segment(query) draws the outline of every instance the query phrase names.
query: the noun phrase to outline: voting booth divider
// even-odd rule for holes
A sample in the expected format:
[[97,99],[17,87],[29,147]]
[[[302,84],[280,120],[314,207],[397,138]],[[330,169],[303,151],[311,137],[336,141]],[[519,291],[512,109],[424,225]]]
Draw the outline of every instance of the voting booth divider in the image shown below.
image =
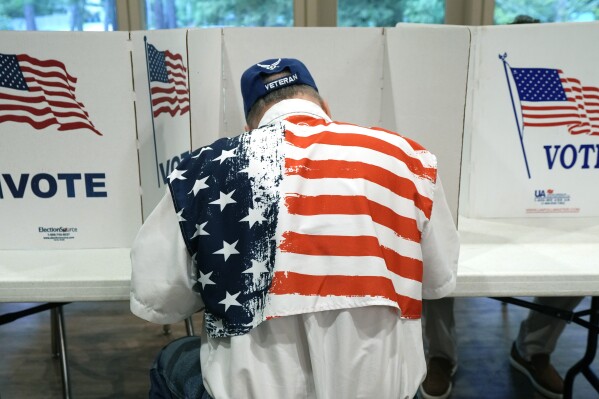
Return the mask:
[[313,74],[322,96],[328,100],[334,119],[393,130],[420,143],[437,155],[440,175],[454,219],[517,218],[521,220],[599,216],[595,199],[599,189],[599,81],[597,52],[590,51],[599,23],[477,27],[401,24],[393,28],[221,28],[99,33],[33,32],[0,32],[2,47],[0,54],[0,219],[0,250],[75,250],[129,248],[141,224],[165,193],[169,174],[193,149],[242,132],[245,124],[239,82],[240,74],[251,64],[273,57],[296,57],[304,61]]
[[473,27],[401,24],[394,28],[224,28],[100,33],[32,32],[2,32],[2,69],[0,127],[3,144],[0,148],[0,185],[1,249],[73,249],[129,247],[139,227],[164,194],[169,173],[194,149],[220,138],[241,133],[245,124],[238,78],[247,66],[270,57],[297,57],[309,65],[323,97],[329,101],[334,119],[394,130],[417,141],[437,155],[440,174],[455,222],[459,214],[471,218],[534,218],[599,216],[595,198],[599,193],[599,77],[596,66],[599,60],[593,39],[599,27],[597,23],[487,27]]
[[85,34],[55,33],[1,32],[0,97],[0,238],[0,249],[61,249],[126,247],[141,224],[138,169],[135,133],[135,116],[127,33],[93,33]]
[[596,38],[599,31],[599,23],[579,23],[575,24],[531,24],[515,26],[481,27],[472,30],[468,90],[468,103],[465,122],[464,175],[462,181],[461,213],[472,218],[506,217],[533,218],[564,217],[598,217],[599,173],[599,56]]
[[[467,27],[410,27],[386,28],[254,28],[206,29],[96,33],[76,33],[2,32],[2,73],[0,127],[3,144],[0,150],[0,184],[1,250],[128,248],[141,224],[164,194],[169,174],[193,148],[208,144],[219,137],[238,135],[245,127],[239,83],[240,75],[249,65],[271,57],[296,57],[306,62],[337,120],[395,130],[429,147],[439,157],[442,174],[456,221],[459,180],[459,168],[469,43]],[[457,50],[449,57],[447,53],[453,42]],[[434,72],[439,64],[445,65],[443,74]]]

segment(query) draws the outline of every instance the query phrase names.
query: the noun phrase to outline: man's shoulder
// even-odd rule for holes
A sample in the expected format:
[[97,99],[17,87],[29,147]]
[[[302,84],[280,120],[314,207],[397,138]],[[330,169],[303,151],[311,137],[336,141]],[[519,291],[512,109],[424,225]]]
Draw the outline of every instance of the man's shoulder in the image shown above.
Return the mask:
[[238,146],[248,139],[249,135],[256,135],[268,133],[281,128],[280,127],[281,123],[277,122],[261,126],[253,130],[244,132],[234,136],[222,137],[207,145],[198,147],[191,152],[190,157],[192,159],[197,159],[201,157],[212,155],[219,151],[226,150]]
[[331,130],[337,130],[341,132],[350,132],[368,134],[369,131],[375,137],[391,143],[399,143],[397,142],[405,143],[414,153],[429,154],[434,157],[434,155],[426,148],[417,141],[401,133],[381,127],[375,126],[365,126],[343,121],[338,121],[337,120],[330,122],[319,122],[320,125],[327,125],[331,127]]

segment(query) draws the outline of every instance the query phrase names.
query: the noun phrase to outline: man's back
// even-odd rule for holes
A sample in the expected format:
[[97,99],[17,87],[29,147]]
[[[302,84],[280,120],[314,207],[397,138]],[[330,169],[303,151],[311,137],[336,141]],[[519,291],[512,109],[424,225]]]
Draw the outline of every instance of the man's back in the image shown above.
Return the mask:
[[408,320],[399,318],[396,310],[390,307],[376,306],[351,309],[319,312],[273,319],[263,323],[244,335],[227,338],[210,338],[202,336],[201,360],[204,380],[214,398],[315,399],[369,399],[373,398],[390,399],[411,399],[426,371],[426,366],[422,351],[422,336],[420,320]]
[[[231,336],[246,333],[263,321],[271,318],[327,310],[380,305],[399,308],[401,317],[418,319],[421,311],[423,263],[421,240],[432,212],[436,176],[435,157],[421,147],[392,132],[333,122],[308,114],[311,103],[301,100],[286,100],[274,106],[273,110],[286,117],[254,131],[229,139],[224,139],[197,151],[179,167],[180,178],[171,180],[170,186],[187,248],[197,263],[199,281],[195,286],[206,307],[206,326],[210,336]],[[193,190],[199,180],[202,184],[200,191]],[[287,109],[296,110],[296,115],[288,116]],[[448,282],[452,275],[443,269]]]

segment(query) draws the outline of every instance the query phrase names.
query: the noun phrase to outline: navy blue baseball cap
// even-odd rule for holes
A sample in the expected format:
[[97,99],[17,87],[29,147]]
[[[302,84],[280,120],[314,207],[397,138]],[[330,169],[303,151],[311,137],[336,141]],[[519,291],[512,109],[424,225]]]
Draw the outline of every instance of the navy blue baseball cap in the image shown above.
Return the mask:
[[[310,86],[318,91],[317,87],[310,73],[304,64],[300,60],[289,58],[280,58],[278,59],[269,59],[256,64],[247,69],[243,74],[241,78],[241,89],[244,105],[244,110],[246,119],[250,110],[257,100],[276,90],[292,85],[299,84],[304,84]],[[287,72],[290,74],[275,80],[268,83],[264,83],[265,78],[276,73]]]

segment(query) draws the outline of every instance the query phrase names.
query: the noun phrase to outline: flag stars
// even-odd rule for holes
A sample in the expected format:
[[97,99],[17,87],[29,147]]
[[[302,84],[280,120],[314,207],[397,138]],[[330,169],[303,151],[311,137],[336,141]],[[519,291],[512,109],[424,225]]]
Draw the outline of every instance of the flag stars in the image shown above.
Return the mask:
[[227,193],[220,192],[220,195],[218,200],[213,201],[208,204],[211,204],[220,205],[220,208],[221,212],[222,212],[226,206],[226,205],[235,203],[237,202],[233,199],[232,198],[233,193],[234,194],[235,190],[234,190],[229,193],[225,194]]
[[237,301],[237,297],[240,295],[241,291],[233,295],[226,291],[226,298],[219,302],[219,304],[225,305],[225,312],[227,311],[229,307],[234,306],[243,306]]
[[233,242],[235,243],[230,244],[223,240],[223,248],[214,252],[213,254],[222,254],[224,257],[224,261],[226,262],[230,256],[235,254],[239,254],[239,253],[236,248],[235,248],[238,242],[238,241]]
[[223,321],[220,319],[215,319],[212,324],[216,330],[223,330],[224,328]]
[[257,208],[249,208],[248,211],[248,215],[240,220],[240,222],[248,222],[250,229],[256,223],[260,223],[266,220],[262,214],[261,210]]
[[216,285],[216,283],[211,280],[210,277],[211,276],[213,272],[208,272],[210,273],[205,274],[200,271],[200,277],[197,281],[202,284],[202,289],[204,289],[206,285]]
[[200,190],[205,189],[210,187],[206,184],[207,179],[211,176],[204,177],[206,178],[196,180],[192,189],[188,194],[191,194],[193,191],[194,198]]
[[222,164],[226,159],[236,157],[238,156],[235,153],[236,149],[234,148],[231,150],[223,150],[219,156],[213,159],[213,161],[220,161],[220,164]]
[[251,261],[252,265],[252,266],[244,271],[242,272],[245,273],[251,273],[253,276],[253,280],[255,280],[260,277],[261,273],[267,273],[268,271],[267,267],[266,266],[266,261],[259,262],[254,260]]
[[184,170],[174,169],[172,173],[168,175],[169,182],[171,183],[175,180],[186,180],[186,177],[182,176],[185,174],[186,170]]
[[206,235],[204,236],[210,235],[209,233],[204,230],[204,229],[208,222],[205,222],[201,224],[200,225],[196,224],[196,231],[192,237],[191,237],[192,239],[199,236]]
[[178,222],[183,222],[187,221],[182,215],[182,214],[184,210],[185,209],[181,209],[176,215],[178,220]]

